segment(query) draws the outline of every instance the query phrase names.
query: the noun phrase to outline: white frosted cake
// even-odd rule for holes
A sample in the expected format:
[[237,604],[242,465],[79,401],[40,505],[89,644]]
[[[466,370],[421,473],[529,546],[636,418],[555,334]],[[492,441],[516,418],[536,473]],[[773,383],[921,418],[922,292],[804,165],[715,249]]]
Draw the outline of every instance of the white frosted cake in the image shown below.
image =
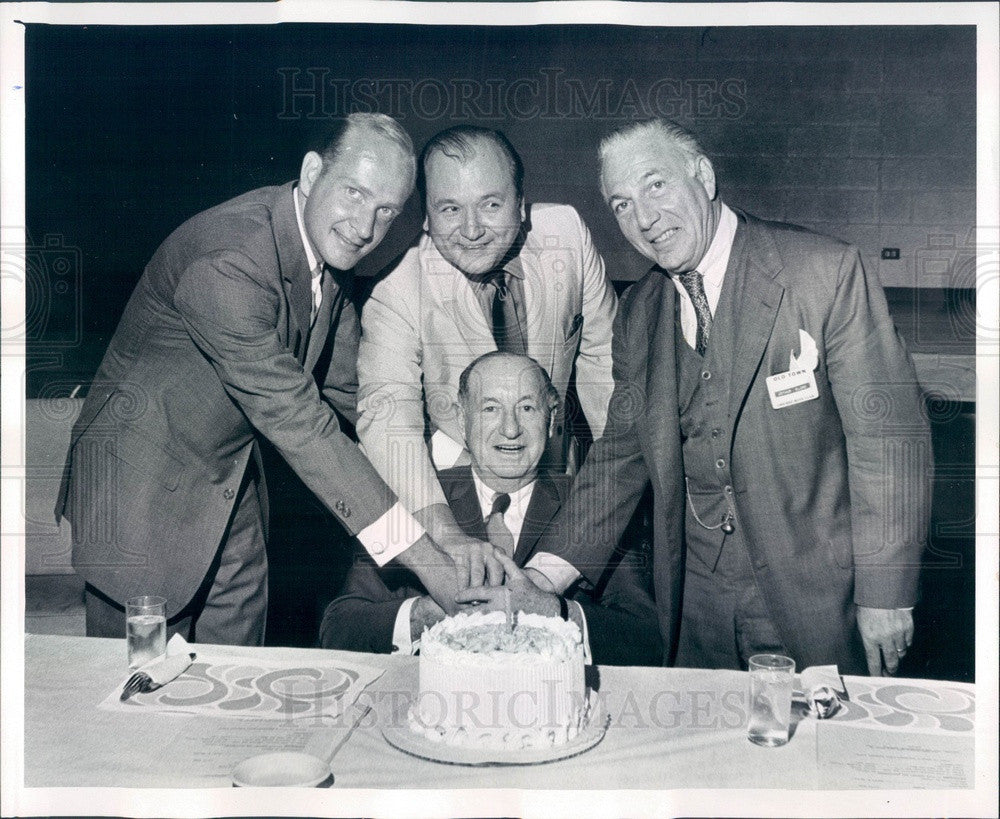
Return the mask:
[[585,726],[588,712],[584,679],[584,658],[581,632],[575,623],[552,617],[519,613],[512,631],[503,612],[482,613],[472,612],[446,618],[423,633],[420,646],[418,699],[408,715],[411,729],[432,740],[460,746],[512,749],[553,747],[573,740]]

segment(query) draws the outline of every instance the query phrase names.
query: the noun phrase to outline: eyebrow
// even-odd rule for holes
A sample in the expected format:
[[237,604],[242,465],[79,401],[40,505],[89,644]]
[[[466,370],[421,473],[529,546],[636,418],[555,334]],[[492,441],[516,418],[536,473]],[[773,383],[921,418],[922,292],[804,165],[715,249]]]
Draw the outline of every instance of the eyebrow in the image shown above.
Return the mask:
[[[438,206],[446,204],[460,204],[457,200],[451,197],[444,197],[440,198],[431,198],[431,206]],[[487,199],[494,198],[505,199],[505,194],[501,191],[494,191],[486,193],[477,200],[481,202]]]
[[[538,401],[540,396],[535,393],[530,394],[526,394],[517,399],[516,403],[520,403],[526,401]],[[489,402],[501,403],[503,399],[487,395],[482,397],[482,403]]]
[[[642,174],[637,181],[637,185],[644,182],[649,178],[653,176],[663,176],[662,172],[656,169],[651,169]],[[609,204],[616,199],[628,199],[628,197],[618,194],[613,193],[607,197],[607,201]]]

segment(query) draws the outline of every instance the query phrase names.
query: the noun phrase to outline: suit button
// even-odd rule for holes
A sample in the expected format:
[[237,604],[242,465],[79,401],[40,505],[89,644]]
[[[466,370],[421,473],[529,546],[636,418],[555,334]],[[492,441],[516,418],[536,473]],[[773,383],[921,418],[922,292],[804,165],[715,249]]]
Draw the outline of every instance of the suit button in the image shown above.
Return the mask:
[[370,553],[374,555],[379,555],[385,552],[385,544],[378,542],[379,543],[372,544],[370,548]]
[[350,517],[351,513],[351,509],[343,501],[339,500],[335,502],[335,509],[341,516],[345,518]]
[[226,488],[223,493],[225,499],[230,500],[235,496],[235,491],[230,488]]
[[725,460],[721,458],[717,460],[715,464],[717,468],[721,469],[725,467]]
[[702,379],[707,381],[711,378],[711,374],[710,371],[705,370],[707,371],[702,371],[701,376]]

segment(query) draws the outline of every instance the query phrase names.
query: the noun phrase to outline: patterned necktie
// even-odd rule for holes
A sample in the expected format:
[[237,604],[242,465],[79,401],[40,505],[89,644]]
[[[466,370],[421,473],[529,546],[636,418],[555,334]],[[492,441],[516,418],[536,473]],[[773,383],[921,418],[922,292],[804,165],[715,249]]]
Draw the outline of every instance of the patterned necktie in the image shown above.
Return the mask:
[[526,356],[527,351],[518,316],[513,292],[507,285],[507,273],[502,269],[495,272],[489,283],[495,287],[492,308],[492,327],[493,335],[499,351]]
[[508,493],[497,493],[494,497],[491,510],[486,522],[487,536],[491,544],[502,551],[509,557],[513,557],[515,546],[513,536],[504,521],[504,514],[510,506],[511,499]]
[[709,340],[712,317],[710,308],[704,288],[702,274],[696,270],[686,273],[678,274],[677,277],[689,295],[697,317],[696,349],[699,355],[705,355]]
[[312,271],[311,287],[312,293],[312,300],[310,320],[310,327],[314,326],[322,301],[322,288],[324,272],[323,265],[319,263],[316,268]]

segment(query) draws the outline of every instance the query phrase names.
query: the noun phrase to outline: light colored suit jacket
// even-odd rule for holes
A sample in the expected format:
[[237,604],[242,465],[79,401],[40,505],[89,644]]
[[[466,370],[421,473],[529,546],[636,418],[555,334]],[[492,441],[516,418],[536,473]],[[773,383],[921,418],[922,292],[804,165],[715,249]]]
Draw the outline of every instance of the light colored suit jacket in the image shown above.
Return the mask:
[[[358,434],[368,458],[412,513],[432,503],[446,503],[425,444],[425,412],[431,433],[439,431],[464,447],[464,434],[457,408],[459,374],[478,356],[497,349],[489,323],[468,279],[440,255],[427,234],[375,288],[363,309],[358,365]],[[611,335],[617,300],[588,231],[573,207],[535,203],[528,212],[529,229],[519,256],[524,273],[528,354],[546,369],[563,398],[575,364],[577,393],[594,437],[602,435],[612,388]]]
[[168,616],[174,616],[191,598],[204,578],[222,538],[250,458],[258,455],[257,435],[267,437],[311,490],[353,535],[376,520],[396,501],[355,444],[341,430],[332,407],[354,421],[356,343],[359,332],[358,314],[345,289],[349,281],[335,272],[325,275],[323,304],[307,354],[311,301],[311,279],[289,185],[255,190],[194,216],[167,238],[151,259],[131,296],[74,427],[58,513],[72,521],[74,569],[91,584],[120,603],[135,594],[160,594],[168,598]]
[[[742,213],[727,274],[740,276],[728,406],[731,425],[724,431],[735,493],[736,525],[743,527],[755,575],[781,638],[801,667],[838,662],[843,673],[868,673],[856,625],[856,605],[889,608],[912,606],[916,600],[920,561],[928,530],[932,455],[928,425],[912,362],[896,333],[880,285],[864,272],[856,248],[790,225],[768,223]],[[684,554],[685,488],[680,434],[674,334],[676,290],[656,267],[623,296],[615,331],[615,388],[606,435],[591,448],[566,505],[538,550],[558,554],[590,577],[600,569],[649,480],[654,492],[654,584],[666,657],[673,650],[679,618]],[[818,398],[781,409],[773,409],[764,379],[789,370],[790,353],[800,354],[800,329],[809,334],[818,347]]]

